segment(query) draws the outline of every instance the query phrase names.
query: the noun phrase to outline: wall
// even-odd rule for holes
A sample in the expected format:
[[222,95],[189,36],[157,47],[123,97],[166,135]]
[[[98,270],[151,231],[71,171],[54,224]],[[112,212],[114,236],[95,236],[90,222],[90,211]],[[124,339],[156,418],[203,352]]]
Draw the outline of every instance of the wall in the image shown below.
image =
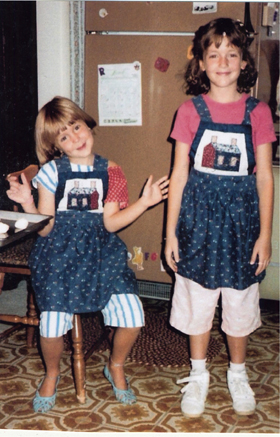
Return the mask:
[[274,166],[273,170],[275,186],[275,190],[274,197],[275,201],[273,221],[272,244],[272,255],[271,262],[267,269],[266,276],[264,280],[260,286],[260,297],[266,299],[279,300],[280,296],[279,295],[279,166]]
[[38,78],[38,108],[40,108],[48,101],[56,95],[61,95],[66,97],[70,97],[70,46],[69,23],[69,1],[37,1],[37,34]]
[[[272,28],[273,33],[268,33],[267,27],[262,26],[262,13],[264,4],[260,4],[260,10],[259,17],[260,23],[258,27],[259,53],[259,64],[258,66],[259,76],[257,88],[257,97],[261,100],[269,104],[273,113],[275,130],[278,135],[280,130],[279,125],[279,116],[277,120],[276,111],[276,99],[276,88],[279,77],[279,14],[275,24]],[[275,186],[274,203],[273,229],[272,238],[272,259],[266,273],[266,277],[260,286],[260,292],[261,298],[279,300],[279,211],[279,156],[277,165],[277,159],[275,159],[273,170]]]

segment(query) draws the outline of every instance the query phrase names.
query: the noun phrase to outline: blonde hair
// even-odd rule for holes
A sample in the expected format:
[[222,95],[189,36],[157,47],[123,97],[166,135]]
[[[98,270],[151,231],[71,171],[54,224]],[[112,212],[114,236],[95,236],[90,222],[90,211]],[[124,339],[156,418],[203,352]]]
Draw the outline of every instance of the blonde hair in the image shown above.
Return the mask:
[[37,116],[35,127],[35,133],[36,151],[38,159],[41,165],[54,159],[62,155],[56,146],[56,141],[57,137],[62,130],[76,122],[78,119],[84,121],[91,130],[97,125],[93,118],[84,111],[70,99],[63,97],[57,96],[42,107]]

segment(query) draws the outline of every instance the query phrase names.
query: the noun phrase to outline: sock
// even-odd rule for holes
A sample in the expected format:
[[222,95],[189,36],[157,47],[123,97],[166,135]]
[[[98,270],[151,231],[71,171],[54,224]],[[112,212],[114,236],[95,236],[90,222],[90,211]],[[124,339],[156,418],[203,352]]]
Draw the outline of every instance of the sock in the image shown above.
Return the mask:
[[202,371],[206,370],[206,359],[198,360],[190,359],[191,363],[192,370],[199,371],[203,372]]
[[240,364],[238,364],[230,362],[230,369],[234,372],[243,372],[241,371],[245,370],[245,362]]

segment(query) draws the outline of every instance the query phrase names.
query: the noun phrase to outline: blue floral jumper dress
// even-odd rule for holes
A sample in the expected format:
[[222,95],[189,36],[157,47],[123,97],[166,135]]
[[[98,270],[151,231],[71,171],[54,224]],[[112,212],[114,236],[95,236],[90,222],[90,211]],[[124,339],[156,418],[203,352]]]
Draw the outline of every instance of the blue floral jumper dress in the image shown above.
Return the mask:
[[[46,237],[38,236],[30,255],[29,264],[31,271],[32,284],[40,311],[53,311],[73,313],[92,312],[101,310],[108,302],[112,294],[118,294],[129,293],[138,294],[137,283],[134,272],[127,265],[127,250],[125,244],[116,234],[107,232],[103,224],[103,213],[98,211],[97,198],[103,212],[103,201],[106,197],[108,189],[108,161],[98,155],[95,155],[93,172],[73,172],[67,155],[56,161],[58,176],[58,185],[55,196],[56,212],[54,228]],[[67,210],[63,211],[56,210],[60,202],[67,203]]]
[[176,232],[179,243],[179,251],[178,274],[194,281],[205,288],[214,289],[225,287],[241,290],[245,289],[254,283],[259,282],[265,277],[265,271],[255,277],[258,259],[254,265],[249,265],[254,245],[259,235],[260,230],[259,211],[259,201],[256,186],[256,179],[253,173],[255,162],[251,130],[250,113],[258,103],[257,99],[250,97],[246,100],[246,109],[242,125],[232,124],[214,123],[211,118],[210,111],[201,95],[192,99],[201,120],[190,151],[190,160],[192,167],[188,180],[183,192],[182,201]]

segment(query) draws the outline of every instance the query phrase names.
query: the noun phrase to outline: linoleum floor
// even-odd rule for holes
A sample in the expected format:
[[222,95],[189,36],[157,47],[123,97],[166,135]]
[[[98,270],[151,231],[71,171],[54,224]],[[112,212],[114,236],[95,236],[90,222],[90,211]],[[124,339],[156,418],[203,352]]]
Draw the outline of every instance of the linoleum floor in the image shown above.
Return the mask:
[[[180,411],[181,385],[176,384],[176,380],[188,375],[190,367],[156,367],[133,363],[126,363],[126,372],[131,385],[137,396],[138,402],[131,406],[120,405],[115,399],[110,385],[103,375],[103,368],[108,359],[108,352],[94,352],[86,364],[86,372],[87,402],[83,405],[77,403],[72,375],[70,355],[64,354],[61,365],[61,378],[55,407],[47,414],[35,414],[32,408],[32,400],[38,384],[45,372],[37,348],[27,349],[25,342],[25,329],[20,330],[1,340],[0,355],[0,429],[87,432],[100,432],[111,433],[115,432],[204,433],[260,433],[270,434],[279,433],[279,317],[278,308],[272,309],[262,309],[263,326],[251,335],[248,348],[247,369],[252,387],[256,395],[257,407],[256,412],[250,416],[238,416],[234,412],[226,383],[226,374],[228,363],[227,352],[219,326],[218,313],[215,318],[212,334],[223,343],[221,351],[208,365],[211,377],[205,412],[200,419],[186,419]],[[146,305],[160,306],[160,310],[169,308],[167,302],[146,299]]]

